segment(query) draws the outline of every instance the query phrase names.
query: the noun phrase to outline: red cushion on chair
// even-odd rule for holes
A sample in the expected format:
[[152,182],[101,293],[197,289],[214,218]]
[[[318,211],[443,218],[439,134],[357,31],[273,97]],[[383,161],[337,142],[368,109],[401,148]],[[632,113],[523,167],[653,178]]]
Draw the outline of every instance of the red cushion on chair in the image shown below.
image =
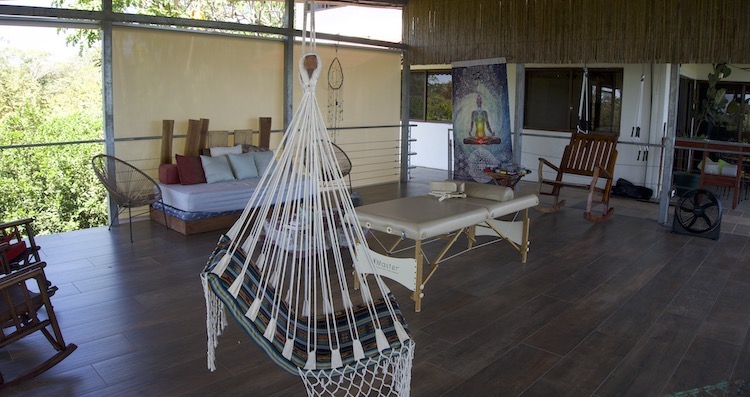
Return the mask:
[[9,245],[5,252],[8,261],[12,262],[18,258],[22,254],[26,251],[27,246],[24,240],[16,243]]
[[203,170],[201,161],[199,156],[186,156],[176,155],[176,159],[180,183],[183,185],[206,183],[205,175]]
[[176,184],[180,183],[180,180],[178,166],[175,164],[161,164],[159,167],[159,181],[165,184]]

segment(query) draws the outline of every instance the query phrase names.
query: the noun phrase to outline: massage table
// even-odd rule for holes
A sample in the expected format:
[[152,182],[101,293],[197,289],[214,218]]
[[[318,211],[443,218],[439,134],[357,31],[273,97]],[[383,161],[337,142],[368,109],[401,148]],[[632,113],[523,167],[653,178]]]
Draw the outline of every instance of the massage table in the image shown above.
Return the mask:
[[[468,248],[462,253],[475,248],[475,236],[492,235],[498,238],[492,241],[505,240],[521,253],[521,259],[524,264],[527,258],[529,225],[528,209],[539,204],[538,197],[533,194],[515,198],[513,190],[507,187],[459,181],[451,182],[457,190],[452,192],[445,190],[428,195],[403,198],[356,207],[356,215],[361,225],[367,229],[386,233],[395,237],[393,245],[383,247],[388,255],[369,251],[379,275],[390,278],[413,291],[412,297],[415,302],[415,311],[420,312],[424,287],[441,262],[448,259],[444,256],[462,234],[468,238]],[[424,254],[422,247],[424,241],[438,238],[447,241],[436,258],[429,260]],[[415,241],[414,258],[395,258],[391,256],[402,242],[407,239]],[[495,218],[517,213],[517,217],[510,221],[502,221]],[[429,267],[426,278],[422,272],[426,261]],[[360,271],[366,266],[358,267]]]

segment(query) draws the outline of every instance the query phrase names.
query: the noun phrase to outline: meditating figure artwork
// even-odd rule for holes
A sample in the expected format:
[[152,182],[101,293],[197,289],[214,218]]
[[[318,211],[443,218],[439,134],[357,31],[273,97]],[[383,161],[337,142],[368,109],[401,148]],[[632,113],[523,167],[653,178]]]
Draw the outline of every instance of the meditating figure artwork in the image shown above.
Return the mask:
[[493,181],[483,170],[513,163],[508,94],[507,73],[504,58],[456,62],[452,67],[453,132],[453,175],[454,179],[487,183]]
[[[476,100],[477,108],[471,114],[471,123],[468,137],[464,138],[464,144],[477,144],[488,145],[501,143],[501,139],[497,137],[494,131],[492,130],[487,111],[482,108],[482,96],[478,94]],[[490,136],[487,135],[486,131],[490,132]]]

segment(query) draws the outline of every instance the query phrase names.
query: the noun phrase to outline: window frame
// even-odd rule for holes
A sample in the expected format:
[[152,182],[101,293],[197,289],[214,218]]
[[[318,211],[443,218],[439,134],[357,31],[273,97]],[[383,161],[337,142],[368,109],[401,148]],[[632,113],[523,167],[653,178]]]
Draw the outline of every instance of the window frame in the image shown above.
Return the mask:
[[[580,67],[564,67],[560,68],[526,68],[524,76],[524,129],[530,129],[548,131],[574,132],[579,121],[578,118],[581,84],[584,69]],[[589,103],[589,116],[596,125],[591,126],[589,130],[604,133],[620,134],[621,130],[622,104],[622,97],[624,73],[623,68],[588,68],[589,77],[588,81]],[[546,125],[538,122],[537,117],[541,119],[549,114],[533,116],[529,113],[539,106],[532,105],[530,101],[534,101],[536,94],[532,92],[534,84],[529,83],[536,73],[541,78],[543,73],[548,74],[560,73],[561,84],[557,87],[567,87],[567,92],[558,92],[559,97],[567,97],[567,103],[556,110],[558,115],[562,114],[562,108],[566,108],[565,125]],[[597,128],[601,123],[601,118],[604,101],[602,99],[606,90],[601,89],[602,85],[596,85],[591,82],[606,77],[611,81],[610,87],[615,87],[611,94],[614,101],[609,106],[612,110],[608,124],[609,128],[603,129]]]
[[[409,118],[411,121],[424,122],[452,122],[453,111],[452,94],[452,71],[449,69],[424,69],[420,70],[412,70],[410,73],[410,90],[415,86],[414,82],[416,77],[422,78],[422,92],[418,93],[410,91],[410,105]],[[450,84],[451,88],[450,92],[451,96],[450,106],[451,106],[449,118],[441,119],[435,119],[429,118],[430,94],[430,87],[429,78],[434,75],[446,75],[450,76],[451,80]],[[421,97],[421,105],[420,114],[415,116],[422,116],[420,117],[415,117],[414,111],[411,105],[415,96]]]

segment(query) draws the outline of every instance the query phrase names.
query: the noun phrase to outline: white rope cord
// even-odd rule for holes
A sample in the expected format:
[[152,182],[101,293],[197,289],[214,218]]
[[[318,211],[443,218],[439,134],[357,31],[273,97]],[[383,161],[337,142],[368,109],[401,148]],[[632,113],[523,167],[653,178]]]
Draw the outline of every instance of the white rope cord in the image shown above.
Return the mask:
[[[350,388],[401,395],[408,394],[414,345],[399,318],[388,288],[375,269],[364,231],[359,223],[315,94],[322,63],[315,52],[314,13],[311,13],[310,44],[313,52],[308,52],[306,30],[303,35],[299,80],[303,90],[302,98],[273,157],[240,218],[225,235],[231,240],[224,255],[212,269],[212,273],[222,277],[238,252],[247,258],[241,266],[232,264],[233,273],[240,272],[226,291],[237,300],[247,291],[250,266],[258,269],[257,280],[252,285],[254,297],[245,314],[247,319],[259,326],[261,308],[267,324],[262,334],[270,343],[285,337],[281,356],[287,360],[305,358],[295,354],[304,340],[307,360],[299,370],[311,395],[322,395],[331,390],[350,390],[342,382],[360,383]],[[209,367],[213,364],[213,349],[222,328],[221,302],[207,293],[209,344]],[[361,304],[354,306],[348,276],[353,273],[360,284]],[[401,347],[394,347],[384,332],[383,316],[389,316],[388,331],[397,335]],[[345,338],[355,362],[342,363],[342,350]],[[316,348],[324,339],[331,358],[317,355]],[[365,336],[375,349],[366,354],[361,341]],[[307,67],[312,61],[316,66],[310,73]],[[358,323],[368,332],[361,336]],[[282,327],[281,321],[283,314],[289,316]],[[362,371],[357,375],[347,375],[352,371]]]
[[[579,105],[578,119],[578,123],[576,127],[578,133],[589,134],[589,127],[590,123],[589,116],[590,109],[589,108],[588,73],[588,68],[584,66],[583,72]],[[581,122],[585,120],[585,130],[581,128]],[[585,119],[583,117],[585,114]]]
[[648,161],[648,146],[643,144],[640,134],[641,130],[642,109],[642,105],[644,89],[645,74],[641,74],[640,81],[640,87],[637,104],[637,108],[634,123],[634,125],[631,130],[631,140],[638,145],[639,148],[637,156],[637,161],[643,160],[644,161]]
[[[306,337],[308,358],[304,369],[313,371],[317,366],[315,347],[318,336],[318,321],[322,321],[331,353],[330,368],[341,368],[341,332],[349,332],[353,340],[354,357],[358,360],[365,359],[347,280],[341,248],[348,247],[350,256],[367,265],[374,266],[368,249],[356,250],[357,243],[367,245],[364,232],[356,220],[356,215],[340,170],[314,92],[320,72],[320,61],[315,53],[307,53],[304,38],[299,79],[304,91],[299,107],[280,143],[272,164],[267,168],[241,217],[226,234],[231,240],[227,252],[211,272],[222,276],[238,249],[242,249],[246,257],[239,274],[227,291],[236,299],[242,289],[250,264],[260,269],[256,297],[245,314],[251,321],[256,321],[263,300],[269,303],[270,319],[264,333],[265,338],[272,341],[277,331],[283,331],[286,338],[283,355],[287,360],[291,356],[295,335],[304,320],[308,330]],[[398,319],[384,282],[372,268],[361,272],[355,267],[361,286],[360,293],[374,330],[377,349],[381,353],[390,347],[383,331],[372,292],[378,289],[403,347],[411,351],[413,344]],[[289,320],[283,330],[277,330],[277,319],[284,307],[289,307]],[[310,74],[305,67],[305,57],[314,57],[316,67]],[[345,310],[345,324],[336,321],[336,311]],[[315,48],[314,13],[311,23],[311,45]],[[340,293],[334,293],[334,283],[338,284]],[[220,314],[213,308],[213,318],[219,318]],[[329,267],[328,248],[333,260]],[[207,304],[215,302],[207,297]],[[212,333],[218,335],[219,328]]]

